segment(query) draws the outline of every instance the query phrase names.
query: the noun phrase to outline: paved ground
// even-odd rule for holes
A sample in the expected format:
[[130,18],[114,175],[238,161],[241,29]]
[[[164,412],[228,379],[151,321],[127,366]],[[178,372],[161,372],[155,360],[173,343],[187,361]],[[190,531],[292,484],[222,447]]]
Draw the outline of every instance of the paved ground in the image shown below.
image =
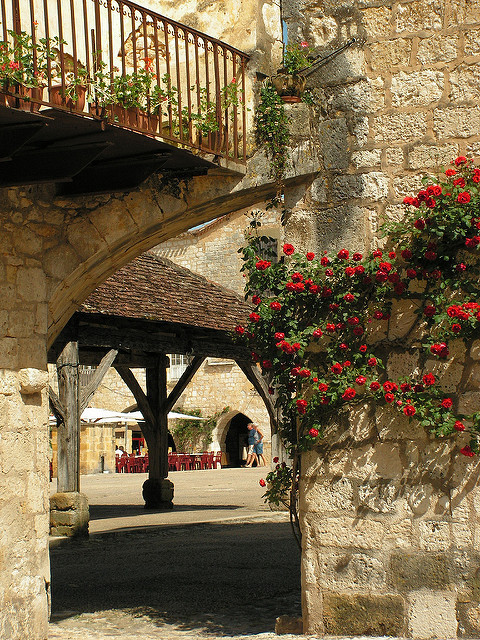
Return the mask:
[[[228,638],[232,640],[273,640],[279,638],[273,633],[276,616],[281,615],[300,615],[300,557],[285,514],[270,512],[263,503],[258,479],[266,474],[262,469],[234,469],[228,470],[181,472],[172,475],[176,493],[174,511],[150,513],[143,510],[140,489],[145,476],[124,474],[82,477],[82,489],[89,497],[91,505],[91,537],[86,541],[56,540],[51,552],[52,580],[52,618],[49,640],[214,640]],[[284,640],[300,640],[306,637],[286,635]]]

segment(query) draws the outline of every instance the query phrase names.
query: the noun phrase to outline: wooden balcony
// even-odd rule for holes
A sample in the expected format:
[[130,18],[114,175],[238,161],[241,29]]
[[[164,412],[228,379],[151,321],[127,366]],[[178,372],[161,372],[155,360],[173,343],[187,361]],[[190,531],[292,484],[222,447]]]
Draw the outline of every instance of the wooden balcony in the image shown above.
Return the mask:
[[3,38],[0,47],[0,186],[57,181],[64,193],[103,191],[134,187],[156,170],[205,170],[215,162],[234,170],[246,162],[246,113],[245,100],[247,55],[229,45],[128,1],[114,0],[0,0],[0,32]]

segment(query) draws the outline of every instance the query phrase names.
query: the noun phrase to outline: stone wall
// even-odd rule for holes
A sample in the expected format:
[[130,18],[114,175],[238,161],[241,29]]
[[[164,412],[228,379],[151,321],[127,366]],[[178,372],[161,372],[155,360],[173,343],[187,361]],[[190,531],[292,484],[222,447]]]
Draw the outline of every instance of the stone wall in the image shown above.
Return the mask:
[[[356,251],[381,245],[378,232],[382,220],[401,217],[403,197],[419,187],[424,171],[436,171],[458,155],[476,156],[480,148],[479,74],[480,50],[480,15],[478,3],[461,0],[411,0],[388,2],[380,0],[287,0],[282,4],[291,42],[307,41],[326,54],[353,35],[361,41],[315,72],[309,81],[318,94],[316,110],[323,167],[307,196],[294,198],[286,237],[303,249],[337,251],[344,246]],[[338,634],[405,635],[416,638],[479,637],[478,555],[477,462],[458,458],[455,443],[433,441],[417,428],[366,405],[332,427],[328,444],[305,456],[302,464],[303,588],[304,628],[309,632]],[[476,350],[451,359],[444,374],[445,389],[455,392],[463,374],[463,402],[479,407]],[[398,352],[389,358],[388,375],[410,374],[420,364]],[[402,328],[391,326],[389,331],[402,333]]]

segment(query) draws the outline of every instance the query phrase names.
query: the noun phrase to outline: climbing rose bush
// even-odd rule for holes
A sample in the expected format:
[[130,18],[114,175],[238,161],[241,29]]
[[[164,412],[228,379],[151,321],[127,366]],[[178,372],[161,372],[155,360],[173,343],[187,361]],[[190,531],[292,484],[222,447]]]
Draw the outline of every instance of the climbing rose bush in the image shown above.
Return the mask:
[[[426,177],[423,190],[405,200],[406,214],[401,222],[389,223],[383,228],[387,249],[370,251],[365,255],[344,247],[335,255],[297,252],[292,244],[285,244],[279,261],[260,259],[260,249],[267,239],[258,233],[258,219],[247,235],[248,242],[242,250],[247,293],[256,307],[247,326],[236,327],[237,338],[248,343],[254,361],[259,364],[270,383],[269,391],[283,412],[282,436],[292,455],[307,450],[322,439],[330,419],[343,413],[356,404],[370,402],[388,407],[413,420],[436,436],[444,437],[470,433],[470,442],[459,451],[469,457],[479,453],[480,411],[466,416],[458,412],[458,400],[453,394],[442,391],[436,371],[436,364],[451,361],[453,346],[460,341],[469,343],[480,335],[479,247],[480,243],[480,168],[462,155],[453,161],[441,179]],[[385,355],[396,350],[418,354],[419,376],[396,380],[388,379],[384,364]],[[387,336],[399,309],[405,310],[405,304],[414,310],[414,320],[403,338],[389,341]]]

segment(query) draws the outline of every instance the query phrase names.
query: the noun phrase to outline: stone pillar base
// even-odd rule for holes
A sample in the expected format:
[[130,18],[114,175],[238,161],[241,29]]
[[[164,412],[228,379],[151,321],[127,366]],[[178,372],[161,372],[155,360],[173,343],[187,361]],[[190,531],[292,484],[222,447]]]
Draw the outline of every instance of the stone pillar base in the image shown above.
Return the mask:
[[50,535],[55,536],[88,536],[89,516],[88,500],[86,495],[78,492],[55,493],[50,499]]
[[143,485],[142,494],[145,501],[145,509],[173,509],[174,484],[166,478],[159,480],[148,478]]

